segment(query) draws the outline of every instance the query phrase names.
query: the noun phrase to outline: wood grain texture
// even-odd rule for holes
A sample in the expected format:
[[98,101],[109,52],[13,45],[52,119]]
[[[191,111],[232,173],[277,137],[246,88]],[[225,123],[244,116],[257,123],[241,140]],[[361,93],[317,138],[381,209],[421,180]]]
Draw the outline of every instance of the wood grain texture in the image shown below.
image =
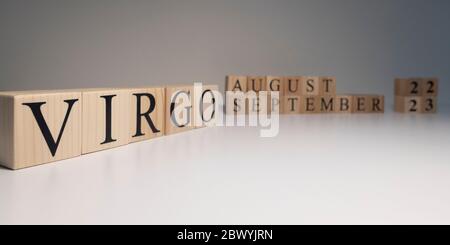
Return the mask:
[[86,90],[82,90],[83,105],[82,114],[82,154],[85,154],[120,146],[125,145],[129,143],[130,127],[130,89],[88,89]]
[[318,111],[321,113],[333,113],[336,111],[337,107],[337,102],[335,97],[333,96],[320,96],[317,98],[319,101],[319,106]]
[[263,91],[267,91],[267,83],[266,76],[248,76],[247,79],[247,91],[253,91],[258,92]]
[[423,107],[422,102],[422,97],[420,96],[395,96],[395,98],[394,107],[396,112],[405,113],[421,113]]
[[423,93],[423,79],[421,78],[398,78],[396,79],[395,80],[395,87],[394,94],[397,96],[421,96]]
[[284,92],[284,88],[283,77],[279,76],[267,76],[266,79],[266,90],[269,91],[278,91],[280,97],[282,96]]
[[247,76],[240,76],[232,75],[228,75],[226,78],[226,91],[237,91],[246,92],[247,90]]
[[336,95],[336,79],[335,77],[325,76],[321,76],[323,77],[319,77],[319,94],[321,95],[328,96],[332,96]]
[[300,76],[290,76],[288,77],[284,77],[283,81],[283,85],[282,85],[284,90],[283,95],[286,96],[299,96],[301,95],[302,87],[301,88],[302,82],[302,77]]
[[438,108],[437,97],[435,96],[423,96],[422,99],[422,105],[421,112],[424,113],[436,113]]
[[2,165],[11,169],[19,169],[78,156],[81,155],[81,92],[56,90],[54,91],[30,91],[4,92],[0,93],[0,115],[2,124],[0,128],[2,139],[0,145],[0,159]]
[[438,78],[423,78],[422,81],[422,96],[432,97],[436,97],[438,94],[439,87],[439,83]]
[[318,96],[301,96],[300,101],[300,113],[303,114],[311,114],[320,112],[320,97]]
[[301,80],[301,86],[300,84],[301,90],[301,95],[304,96],[317,96],[320,94],[319,81],[319,77],[313,76],[303,76]]
[[219,89],[218,85],[209,85],[207,84],[202,86],[201,90],[197,91],[194,89],[193,105],[194,125],[195,128],[199,128],[209,126],[214,126],[215,124],[214,122],[218,112],[216,106],[217,101],[216,97],[218,96]]
[[299,114],[300,112],[300,96],[299,96],[285,95],[287,96],[283,96],[282,101],[283,106],[282,113],[285,114]]
[[130,98],[131,100],[129,114],[130,121],[129,142],[135,142],[151,139],[163,136],[165,132],[165,87],[145,87],[141,88],[130,88]]
[[350,113],[352,112],[353,100],[353,96],[349,95],[336,95],[335,98],[335,112],[340,113]]
[[175,85],[173,86],[167,86],[165,90],[166,97],[165,110],[165,134],[169,135],[186,131],[194,129],[193,116],[192,100],[193,94],[193,85]]

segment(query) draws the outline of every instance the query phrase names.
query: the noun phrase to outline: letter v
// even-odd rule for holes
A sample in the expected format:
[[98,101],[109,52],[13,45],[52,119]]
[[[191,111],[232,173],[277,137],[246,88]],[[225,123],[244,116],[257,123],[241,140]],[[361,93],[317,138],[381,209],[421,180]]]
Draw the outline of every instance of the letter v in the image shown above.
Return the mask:
[[57,138],[56,143],[47,124],[43,116],[41,109],[42,104],[43,106],[47,102],[24,103],[22,104],[28,106],[31,110],[45,139],[48,146],[52,155],[55,156],[58,147],[70,113],[74,104],[79,100],[77,99],[70,100],[63,100],[68,104],[68,108],[62,125]]

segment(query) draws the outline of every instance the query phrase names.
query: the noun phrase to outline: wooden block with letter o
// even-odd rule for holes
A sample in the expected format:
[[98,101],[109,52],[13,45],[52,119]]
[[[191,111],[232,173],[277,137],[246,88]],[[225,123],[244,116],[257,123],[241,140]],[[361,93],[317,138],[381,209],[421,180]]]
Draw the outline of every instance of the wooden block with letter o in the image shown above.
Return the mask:
[[130,139],[130,89],[86,89],[82,91],[83,104],[82,109],[82,153],[85,154],[128,144]]
[[165,134],[169,135],[190,130],[194,128],[193,105],[193,85],[173,85],[171,86],[167,86],[165,92],[166,103],[165,104]]
[[82,100],[80,91],[69,90],[61,91],[34,91],[12,92],[0,92],[0,164],[11,169],[20,169],[54,161],[75,157],[81,155],[81,118]]
[[215,118],[217,114],[216,109],[216,105],[217,101],[216,96],[219,96],[219,89],[217,85],[205,85],[201,84],[201,87],[194,87],[193,107],[194,123],[195,128],[198,128],[208,126],[214,126]]
[[129,132],[130,142],[137,142],[163,136],[165,131],[165,87],[143,87],[141,88],[130,88],[130,96],[131,102],[129,111],[130,123],[130,130]]

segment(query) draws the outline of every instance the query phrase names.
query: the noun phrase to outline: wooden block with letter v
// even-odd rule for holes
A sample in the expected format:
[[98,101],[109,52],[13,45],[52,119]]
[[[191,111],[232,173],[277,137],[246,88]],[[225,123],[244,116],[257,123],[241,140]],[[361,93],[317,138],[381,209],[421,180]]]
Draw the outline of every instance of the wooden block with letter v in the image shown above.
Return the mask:
[[163,136],[165,131],[165,87],[143,87],[141,88],[130,88],[130,97],[131,101],[129,113],[130,121],[130,130],[129,132],[130,142],[137,142]]
[[243,93],[247,92],[247,76],[239,76],[229,75],[226,79],[226,107],[226,114],[245,114],[246,110],[246,104],[245,98]]
[[[207,126],[214,126],[216,117],[218,112],[216,110],[221,109],[217,107],[217,96],[220,96],[219,91],[218,85],[208,85],[196,83],[194,87],[193,108],[194,114],[193,112],[194,118],[194,127],[199,128]],[[198,85],[202,85],[200,86],[196,87]]]
[[190,130],[194,128],[193,105],[193,85],[173,85],[171,86],[167,86],[165,90],[165,96],[166,100],[165,107],[165,134],[169,135]]
[[0,92],[0,164],[11,169],[19,169],[64,159],[75,157],[81,155],[81,118],[82,100],[80,91],[68,90],[61,90],[57,91],[30,91],[8,92]]
[[83,105],[82,108],[82,153],[85,154],[128,144],[130,139],[130,89],[124,89],[98,88],[100,89],[86,89],[82,90]]

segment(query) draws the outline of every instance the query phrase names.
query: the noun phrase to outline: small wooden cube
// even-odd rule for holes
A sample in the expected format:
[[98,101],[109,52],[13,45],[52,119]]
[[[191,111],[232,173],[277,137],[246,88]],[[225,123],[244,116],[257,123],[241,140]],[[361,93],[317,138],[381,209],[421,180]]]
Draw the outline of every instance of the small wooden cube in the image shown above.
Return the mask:
[[407,113],[421,113],[423,108],[422,101],[422,97],[418,96],[395,96],[395,101],[394,103],[396,112]]
[[301,96],[300,99],[300,113],[305,114],[314,113],[318,113],[320,110],[320,98],[317,96]]
[[[248,107],[247,108],[247,112],[250,114],[257,114],[264,113],[268,114],[269,112],[269,108],[270,98],[267,92],[268,91],[266,91],[262,92],[256,93],[256,97],[248,97],[247,103]],[[265,101],[262,100],[265,99]]]
[[318,96],[320,92],[319,83],[319,77],[309,76],[303,76],[301,80],[301,86],[300,84],[301,90],[301,95],[312,96]]
[[131,101],[129,113],[130,121],[129,142],[136,142],[156,138],[164,135],[165,127],[165,87],[144,87],[142,88],[134,88],[130,89],[130,95]]
[[247,76],[239,76],[229,75],[228,77],[227,75],[226,87],[226,91],[237,91],[246,92],[247,90]]
[[284,96],[282,99],[283,108],[282,111],[283,114],[299,114],[300,112],[300,96]]
[[225,109],[227,114],[241,115],[245,115],[247,111],[247,107],[246,92],[236,91],[226,91],[226,105]]
[[422,81],[422,96],[428,96],[426,97],[432,96],[436,97],[438,94],[438,79],[436,78],[423,78]]
[[281,97],[284,91],[284,89],[283,85],[284,85],[283,81],[283,77],[277,76],[267,76],[266,79],[266,90],[270,92],[273,91],[277,91],[279,92],[279,96]]
[[199,91],[197,91],[195,85],[194,88],[193,108],[194,112],[194,124],[195,128],[199,128],[209,126],[214,126],[215,118],[218,112],[216,112],[216,106],[217,100],[216,98],[219,94],[219,89],[218,85],[203,85],[202,83],[201,90],[199,86]]
[[395,80],[395,95],[398,96],[421,96],[423,93],[423,79],[419,78],[408,78],[404,79],[402,78],[398,78],[396,79]]
[[336,93],[336,81],[335,77],[319,77],[319,93],[320,95],[329,96],[334,96]]
[[370,106],[369,101],[370,103],[369,96],[365,95],[353,95],[352,103],[352,113],[367,113],[369,110]]
[[335,98],[335,112],[340,113],[350,113],[352,112],[353,100],[353,96],[349,95],[337,95]]
[[368,101],[367,102],[368,104],[366,112],[373,113],[384,113],[384,96],[382,95],[367,95],[367,97],[366,97]]
[[433,96],[425,96],[423,97],[422,98],[422,105],[421,112],[424,113],[436,113],[437,111],[437,97]]
[[302,88],[301,85],[302,81],[302,77],[300,76],[291,76],[289,77],[284,77],[283,81],[283,85],[282,85],[284,89],[283,95],[286,96],[293,97],[291,96],[297,97],[301,95]]
[[19,169],[64,159],[75,157],[81,155],[81,121],[82,97],[80,91],[68,90],[58,91],[30,91],[8,92],[0,92],[0,164],[11,169]]
[[264,76],[248,76],[247,79],[247,91],[254,91],[256,92],[265,91],[267,90],[266,86],[267,84],[266,77]]
[[190,130],[194,128],[193,115],[193,100],[192,102],[193,94],[193,85],[173,85],[171,86],[167,86],[165,92],[166,101],[165,106],[165,134],[169,135]]
[[130,125],[130,90],[126,89],[86,89],[82,91],[83,104],[82,109],[82,154],[108,149],[119,146],[125,145],[129,143]]
[[283,113],[283,99],[284,97],[279,95],[279,93],[277,97],[276,96],[272,96],[269,91],[268,94],[268,112],[269,114],[274,113]]
[[336,98],[333,96],[320,96],[318,97],[319,103],[319,109],[318,109],[320,113],[332,113],[336,111],[337,110],[336,106],[337,108]]

